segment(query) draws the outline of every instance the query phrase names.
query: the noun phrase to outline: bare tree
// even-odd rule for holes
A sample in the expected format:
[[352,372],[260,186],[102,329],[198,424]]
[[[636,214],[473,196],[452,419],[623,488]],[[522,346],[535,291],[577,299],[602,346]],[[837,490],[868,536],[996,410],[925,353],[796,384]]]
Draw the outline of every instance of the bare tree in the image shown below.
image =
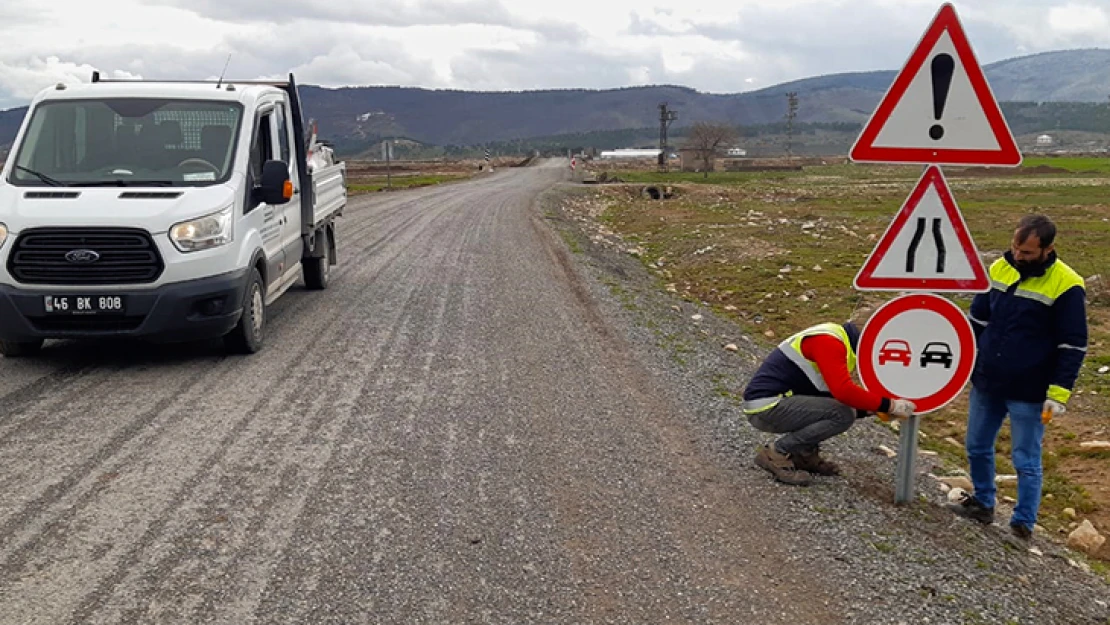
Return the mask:
[[738,133],[735,127],[725,123],[711,122],[696,122],[691,128],[686,139],[685,146],[696,154],[697,159],[701,161],[704,174],[707,179],[715,155],[719,149],[729,146],[735,143],[738,137]]

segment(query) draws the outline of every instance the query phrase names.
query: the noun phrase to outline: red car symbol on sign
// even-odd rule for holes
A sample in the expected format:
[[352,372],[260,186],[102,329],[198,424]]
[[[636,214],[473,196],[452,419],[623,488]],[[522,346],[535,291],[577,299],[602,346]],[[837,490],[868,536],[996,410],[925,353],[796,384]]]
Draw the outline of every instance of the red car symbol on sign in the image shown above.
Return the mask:
[[898,339],[892,339],[885,341],[878,354],[878,365],[884,365],[892,361],[900,363],[906,367],[910,366],[912,358],[910,347],[906,341]]

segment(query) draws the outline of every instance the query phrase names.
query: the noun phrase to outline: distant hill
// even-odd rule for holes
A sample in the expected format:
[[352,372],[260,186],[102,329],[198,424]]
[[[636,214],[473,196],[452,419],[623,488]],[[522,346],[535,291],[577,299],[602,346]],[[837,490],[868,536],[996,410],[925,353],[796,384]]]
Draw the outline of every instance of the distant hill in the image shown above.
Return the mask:
[[[340,152],[354,154],[372,147],[383,137],[402,137],[437,146],[463,146],[537,138],[653,127],[658,117],[658,103],[665,102],[680,115],[673,127],[680,134],[683,127],[700,120],[723,121],[743,126],[777,124],[784,118],[786,91],[798,91],[800,104],[797,122],[863,124],[895,77],[895,70],[828,75],[798,80],[755,91],[736,94],[709,94],[678,86],[635,87],[606,90],[556,90],[513,92],[475,92],[394,87],[357,87],[333,89],[302,86],[306,115],[318,119],[321,135],[332,140]],[[1055,129],[1096,130],[1103,122],[1102,109],[1110,92],[1110,50],[1088,49],[1044,53],[1001,61],[983,67],[997,98],[1002,102],[1047,103],[1063,102],[1086,103],[1080,106],[1038,108],[1003,106],[1012,125],[1023,124],[1014,133]],[[0,112],[0,146],[10,143],[26,110],[22,108]]]

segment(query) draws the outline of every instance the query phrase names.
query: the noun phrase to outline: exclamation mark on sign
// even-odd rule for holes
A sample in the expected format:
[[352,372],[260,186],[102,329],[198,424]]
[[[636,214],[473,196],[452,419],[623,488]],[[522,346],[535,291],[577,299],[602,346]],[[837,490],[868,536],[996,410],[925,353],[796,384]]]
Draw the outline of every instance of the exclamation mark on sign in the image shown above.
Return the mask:
[[[939,122],[943,114],[955,66],[954,58],[945,52],[936,56],[931,63],[932,84],[933,88],[934,118]],[[929,130],[929,136],[935,140],[940,140],[944,135],[944,129],[939,123],[933,125]]]

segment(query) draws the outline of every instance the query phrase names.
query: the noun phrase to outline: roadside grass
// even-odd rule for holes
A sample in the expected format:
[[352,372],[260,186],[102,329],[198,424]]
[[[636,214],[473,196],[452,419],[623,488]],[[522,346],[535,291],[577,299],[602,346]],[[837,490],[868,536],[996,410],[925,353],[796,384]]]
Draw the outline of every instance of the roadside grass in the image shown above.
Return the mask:
[[388,188],[400,189],[430,186],[468,178],[468,176],[459,174],[405,176],[399,175],[393,176],[389,182],[385,176],[360,178],[348,183],[348,193],[352,195],[381,191]]
[[[665,201],[650,200],[619,186],[596,188],[607,205],[599,221],[647,252],[640,258],[662,283],[688,301],[702,302],[735,319],[768,348],[787,335],[821,320],[846,320],[859,304],[875,307],[894,295],[853,290],[852,280],[921,175],[921,166],[868,166],[836,164],[795,171],[713,173],[706,181],[701,174],[643,171],[612,171],[631,185],[662,184],[674,186],[675,196]],[[1017,219],[1031,211],[1044,212],[1057,221],[1059,256],[1085,278],[1104,272],[1110,256],[1110,158],[1026,159],[1026,167],[1045,164],[1082,173],[1064,175],[1006,171],[944,171],[978,248],[990,261],[1008,248]],[[1070,506],[1104,530],[1110,529],[1110,464],[1105,454],[1081,452],[1077,443],[1094,438],[1110,439],[1110,375],[1097,374],[1097,368],[1110,363],[1110,299],[1098,281],[1088,284],[1089,350],[1068,413],[1055,419],[1046,436],[1045,475],[1041,522],[1050,532],[1067,532],[1070,521],[1061,511]],[[966,416],[966,392],[948,406],[922,418],[922,448],[936,451],[947,464],[967,468],[962,447]],[[998,472],[1011,474],[1008,426],[999,439]],[[965,309],[970,303],[970,294],[951,297]],[[1004,483],[999,493],[1014,497],[1014,486]]]

